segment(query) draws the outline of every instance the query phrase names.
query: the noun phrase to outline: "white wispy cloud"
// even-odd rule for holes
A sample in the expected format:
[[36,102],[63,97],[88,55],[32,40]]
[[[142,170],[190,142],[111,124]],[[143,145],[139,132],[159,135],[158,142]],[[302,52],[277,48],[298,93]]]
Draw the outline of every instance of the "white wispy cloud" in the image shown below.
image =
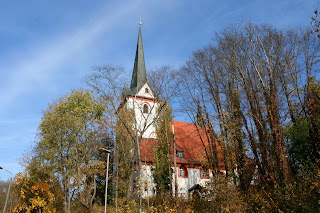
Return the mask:
[[3,104],[0,105],[0,111],[4,110],[12,104],[16,99],[19,96],[35,89],[40,89],[39,86],[43,89],[45,89],[53,75],[59,75],[59,70],[57,69],[69,60],[81,50],[86,48],[100,35],[111,29],[116,24],[121,21],[121,17],[126,13],[134,8],[136,4],[131,4],[126,1],[126,4],[118,5],[119,8],[117,8],[106,14],[102,14],[84,25],[77,28],[67,34],[63,34],[51,40],[37,44],[37,46],[23,58],[17,59],[16,63],[1,68],[2,71],[8,74],[7,81],[3,83],[0,95]]
[[[95,14],[84,24],[57,35],[52,35],[50,39],[43,39],[37,43],[29,44],[27,46],[33,46],[32,50],[25,50],[22,46],[17,54],[11,53],[12,58],[9,60],[0,64],[1,75],[0,92],[0,100],[1,98],[0,111],[0,166],[9,170],[14,174],[22,170],[22,167],[18,164],[19,159],[25,151],[28,151],[31,143],[34,139],[41,116],[39,104],[43,105],[43,102],[53,98],[34,97],[34,94],[41,90],[42,95],[52,87],[69,87],[63,83],[52,80],[64,74],[69,64],[81,64],[83,61],[77,61],[79,57],[75,57],[89,49],[93,52],[85,54],[94,54],[94,50],[91,46],[95,44],[97,39],[102,35],[112,30],[116,24],[122,21],[122,17],[137,6],[129,1],[123,4],[119,4],[114,8],[108,9],[106,14],[101,7],[99,13]],[[8,179],[10,175],[0,171],[0,179]],[[33,108],[24,110],[24,105],[30,104]]]

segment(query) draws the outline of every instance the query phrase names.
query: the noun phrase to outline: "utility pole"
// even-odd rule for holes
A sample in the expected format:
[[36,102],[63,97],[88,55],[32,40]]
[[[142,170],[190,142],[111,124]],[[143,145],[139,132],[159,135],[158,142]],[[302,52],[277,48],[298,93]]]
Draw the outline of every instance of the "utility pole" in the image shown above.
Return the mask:
[[174,160],[174,174],[175,176],[174,181],[175,197],[176,199],[178,196],[178,192],[177,177],[177,172],[176,157],[176,149],[175,136],[174,129],[174,125],[172,122],[172,126],[173,140],[173,144]]
[[9,173],[10,173],[11,177],[10,175],[10,180],[9,184],[6,198],[4,207],[3,212],[4,213],[6,212],[6,209],[9,196],[11,184],[12,182],[12,173],[11,172],[7,170],[2,167],[0,167],[0,169],[1,169]]
[[108,182],[108,178],[109,162],[109,156],[111,151],[107,149],[103,148],[100,148],[100,150],[105,151],[107,154],[107,165],[106,176],[106,180],[105,195],[105,206],[104,213],[106,213],[107,202],[107,198]]

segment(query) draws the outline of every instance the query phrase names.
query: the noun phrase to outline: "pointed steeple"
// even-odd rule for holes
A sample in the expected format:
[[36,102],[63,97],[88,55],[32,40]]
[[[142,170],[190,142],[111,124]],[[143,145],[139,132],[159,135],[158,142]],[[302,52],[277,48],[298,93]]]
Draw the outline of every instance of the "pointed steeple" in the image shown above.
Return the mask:
[[140,20],[139,27],[139,32],[137,46],[136,52],[134,65],[132,77],[131,84],[130,88],[132,95],[135,95],[146,82],[147,82],[146,71],[144,56],[143,45],[141,31],[141,26],[142,24]]
[[197,101],[197,113],[196,117],[197,121],[196,119],[196,124],[203,128],[205,128],[206,124],[202,111],[202,108],[199,101]]

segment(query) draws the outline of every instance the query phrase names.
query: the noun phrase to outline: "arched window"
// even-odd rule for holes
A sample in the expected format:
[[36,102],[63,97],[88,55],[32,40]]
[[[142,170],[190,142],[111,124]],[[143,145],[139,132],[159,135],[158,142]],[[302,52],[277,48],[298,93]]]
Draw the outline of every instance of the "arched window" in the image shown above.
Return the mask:
[[145,88],[145,93],[149,93],[149,92],[148,88]]
[[143,107],[143,113],[149,113],[149,108],[147,104],[144,104]]

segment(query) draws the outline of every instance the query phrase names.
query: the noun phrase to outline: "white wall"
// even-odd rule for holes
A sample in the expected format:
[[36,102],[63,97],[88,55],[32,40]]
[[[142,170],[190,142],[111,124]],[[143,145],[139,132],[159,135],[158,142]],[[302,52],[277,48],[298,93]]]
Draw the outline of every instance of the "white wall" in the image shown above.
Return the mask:
[[[177,180],[178,186],[178,196],[184,198],[188,199],[188,190],[196,184],[204,185],[209,179],[201,179],[200,176],[200,169],[194,168],[188,168],[188,176],[187,178],[181,177],[178,176]],[[153,181],[152,171],[151,170],[152,166],[148,165],[142,165],[141,170],[141,177],[143,197],[150,197],[155,195],[154,190],[155,192],[155,185]],[[174,178],[175,176],[173,172],[172,176],[172,180],[173,192],[174,194]],[[178,166],[176,170],[178,173]],[[174,170],[174,167],[171,168]]]
[[[142,136],[144,138],[156,138],[154,120],[156,118],[156,114],[160,105],[160,104],[154,101],[149,100],[153,98],[153,94],[148,84],[146,83],[140,90],[137,94],[138,97],[144,97],[149,98],[144,100],[139,98],[131,97],[130,96],[127,100],[126,107],[127,107],[134,110],[136,120],[137,128],[141,133],[144,129],[145,130]],[[149,108],[150,113],[143,113],[143,104],[147,104]],[[148,88],[149,92],[150,93],[145,93],[145,88]],[[151,124],[147,129],[145,128],[150,124]]]
[[[187,198],[188,194],[188,190],[196,184],[204,185],[209,179],[204,179],[200,178],[200,169],[194,168],[188,168],[188,176],[187,178],[181,177],[178,176],[177,180],[178,186],[178,195],[181,197]],[[173,182],[174,180],[174,173],[173,175]],[[179,167],[178,169],[177,167],[177,173],[178,171]],[[174,189],[173,190],[174,192]]]
[[141,168],[141,175],[142,197],[150,197],[155,195],[155,185],[154,183],[151,168],[152,170],[152,166],[148,165],[142,165]]

